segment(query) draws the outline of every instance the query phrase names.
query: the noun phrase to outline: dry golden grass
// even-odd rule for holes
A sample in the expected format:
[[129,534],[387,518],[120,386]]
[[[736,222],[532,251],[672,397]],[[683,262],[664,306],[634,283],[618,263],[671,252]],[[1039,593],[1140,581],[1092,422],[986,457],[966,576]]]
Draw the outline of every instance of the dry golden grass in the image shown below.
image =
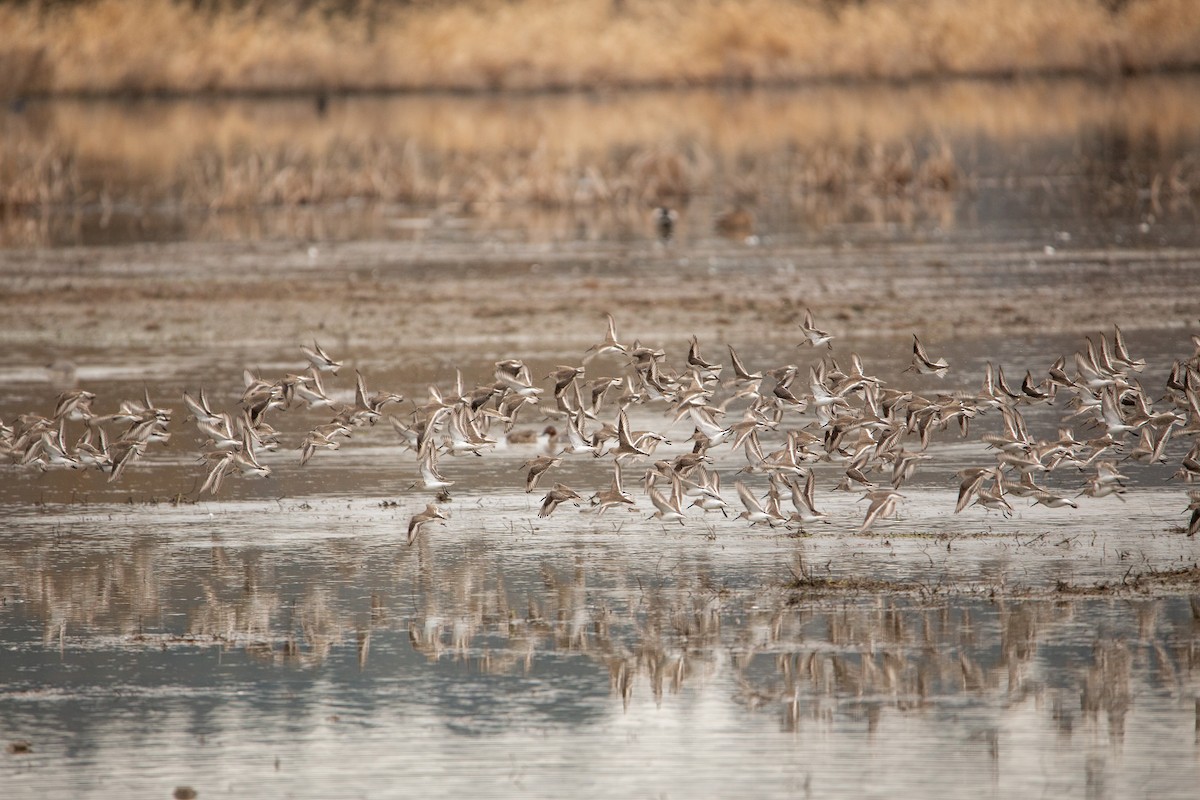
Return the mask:
[[[941,204],[934,197],[973,184],[971,141],[989,141],[1006,148],[1045,141],[1074,142],[1099,132],[1116,140],[1151,142],[1164,153],[1191,152],[1200,130],[1196,80],[1149,78],[1102,88],[1083,81],[1002,83],[966,82],[900,87],[817,88],[755,92],[639,92],[608,99],[573,95],[468,98],[451,96],[334,100],[323,116],[303,101],[112,104],[83,101],[35,105],[24,113],[0,117],[0,210],[28,212],[103,207],[214,210],[327,206],[345,201],[455,206],[480,216],[501,205],[554,209],[603,208],[634,215],[649,205],[703,196],[752,208],[773,198],[818,211],[868,205],[894,198],[916,199],[921,207]],[[1190,197],[1200,185],[1197,164],[1185,159],[1156,175],[1139,176],[1106,191],[1154,192],[1157,200]]]
[[0,211],[21,210],[77,202],[80,197],[80,178],[74,158],[57,143],[45,143],[22,137],[17,139],[6,139],[4,147],[0,151]]
[[1100,0],[700,0],[484,0],[401,4],[364,0],[343,14],[341,3],[186,3],[161,0],[88,0],[72,3],[0,4],[0,93],[242,92],[359,89],[524,89],[788,82],[818,79],[905,79],[924,76],[1026,74],[1063,71],[1102,75],[1200,65],[1200,5],[1191,0],[1135,0],[1113,12]]

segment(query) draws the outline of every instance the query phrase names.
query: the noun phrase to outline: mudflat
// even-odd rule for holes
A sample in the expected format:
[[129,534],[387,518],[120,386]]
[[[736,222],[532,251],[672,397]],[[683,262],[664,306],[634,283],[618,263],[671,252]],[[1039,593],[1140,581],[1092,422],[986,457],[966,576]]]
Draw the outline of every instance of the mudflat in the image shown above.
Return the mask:
[[914,333],[956,336],[1085,332],[1119,323],[1125,329],[1182,329],[1195,323],[1200,293],[1200,249],[1044,249],[991,247],[970,252],[952,243],[804,248],[715,244],[702,251],[654,244],[533,246],[480,242],[441,246],[378,242],[305,246],[292,243],[138,245],[6,252],[0,255],[0,302],[5,320],[0,339],[8,345],[147,347],[175,343],[300,342],[324,330],[346,341],[388,347],[416,341],[425,346],[493,338],[588,343],[601,333],[605,311],[636,325],[639,335],[671,339],[718,331],[733,341],[789,338],[808,307],[835,332],[865,337]]

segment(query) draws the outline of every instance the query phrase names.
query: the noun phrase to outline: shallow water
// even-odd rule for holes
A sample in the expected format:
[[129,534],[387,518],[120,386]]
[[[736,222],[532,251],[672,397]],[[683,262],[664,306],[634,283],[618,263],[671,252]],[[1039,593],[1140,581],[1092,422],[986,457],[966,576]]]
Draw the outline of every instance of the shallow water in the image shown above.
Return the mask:
[[[299,104],[68,105],[31,112],[55,135],[96,159],[97,131],[126,142],[130,126],[145,130],[147,148],[110,154],[137,180],[196,155],[188,128],[273,144],[286,132],[323,143],[331,125],[453,150],[524,147],[548,128],[570,130],[581,153],[683,141],[726,158],[687,206],[677,237],[663,246],[642,213],[497,205],[469,213],[393,205],[174,216],[169,204],[153,204],[137,225],[119,208],[41,227],[36,244],[109,245],[0,252],[5,311],[28,322],[0,329],[0,420],[53,412],[56,394],[72,385],[95,391],[101,413],[144,393],[173,412],[171,445],[155,445],[114,484],[101,473],[0,466],[0,744],[28,740],[32,752],[0,752],[0,796],[168,797],[177,785],[211,795],[321,797],[506,795],[547,797],[930,796],[1192,797],[1200,780],[1200,592],[1197,541],[1183,535],[1187,489],[1169,478],[1192,440],[1172,440],[1163,465],[1121,462],[1129,491],[1062,510],[1017,503],[1011,519],[974,506],[954,515],[959,468],[994,463],[978,435],[1000,429],[996,415],[980,415],[966,440],[943,431],[904,490],[898,516],[863,532],[860,494],[834,491],[841,467],[815,466],[823,525],[775,530],[693,510],[685,525],[655,522],[630,470],[638,510],[597,515],[585,499],[610,481],[608,461],[569,458],[553,473],[585,498],[538,518],[542,492],[522,492],[529,444],[440,461],[451,486],[448,517],[406,545],[407,519],[433,497],[418,487],[416,461],[385,421],[299,467],[299,439],[329,413],[295,409],[275,418],[283,440],[267,480],[228,479],[219,496],[201,495],[200,440],[179,398],[203,385],[215,408],[235,407],[246,367],[270,379],[305,368],[298,347],[316,337],[348,365],[327,383],[337,401],[353,400],[353,371],[420,404],[429,386],[490,381],[495,360],[522,357],[537,377],[578,359],[604,331],[600,314],[573,310],[580,297],[598,295],[613,308],[645,284],[662,294],[619,319],[623,338],[641,337],[681,364],[692,332],[716,361],[732,343],[751,370],[812,363],[825,354],[796,347],[795,313],[784,326],[754,302],[754,281],[775,274],[837,334],[834,356],[856,352],[882,381],[926,394],[978,391],[986,363],[1003,364],[1014,386],[1119,319],[1056,322],[1067,306],[1117,310],[1148,392],[1157,400],[1172,361],[1193,355],[1196,250],[1195,208],[1180,200],[1152,211],[1151,178],[1195,157],[1194,79],[1114,87],[1072,83],[799,92],[777,116],[772,95],[651,94],[630,99],[531,98],[511,104],[455,98],[345,100],[324,120]],[[799,131],[830,143],[952,140],[974,180],[942,199],[870,196],[778,204],[759,199],[760,241],[716,237],[710,218],[739,192],[727,179],[740,151],[758,155],[756,177],[790,146]],[[690,426],[655,404],[631,408],[631,426],[667,432],[656,458],[687,452]],[[954,366],[946,380],[907,372],[913,330]],[[683,305],[668,279],[704,274],[734,299]],[[727,497],[738,478],[763,491],[763,476],[741,474],[741,452],[713,451]],[[1068,411],[1060,404],[1026,408],[1032,435],[1053,438]],[[1042,300],[973,316],[969,309],[1017,287]],[[886,304],[856,312],[853,282],[891,284]],[[455,296],[429,297],[455,282],[486,293],[459,316]],[[1074,497],[1087,475],[1063,468],[1043,480]],[[502,288],[530,295],[529,308],[486,296]],[[587,375],[615,374],[621,365],[598,359]],[[288,303],[311,280],[317,300]],[[530,412],[520,427],[538,431],[547,421]],[[21,307],[25,296],[41,296],[44,312]],[[241,290],[272,290],[247,304]]]
[[[938,569],[922,569],[907,544],[732,534],[710,541],[694,532],[597,531],[563,523],[529,531],[490,529],[455,500],[454,523],[406,549],[397,516],[333,500],[307,509],[234,503],[213,509],[102,509],[20,528],[5,547],[4,665],[3,737],[31,739],[34,752],[1,761],[7,796],[165,794],[181,783],[212,793],[306,796],[456,795],[473,787],[523,795],[560,796],[564,782],[586,795],[722,796],[750,783],[765,796],[921,793],[945,797],[1051,791],[1068,796],[1189,796],[1199,775],[1195,673],[1200,609],[1196,596],[988,598],[1005,575],[1072,558],[1043,543],[1022,548],[1020,538],[923,548]],[[965,582],[943,592],[808,594],[781,589],[781,563],[803,554],[926,576],[965,571]]]
[[[0,489],[4,518],[0,566],[3,695],[0,740],[29,739],[34,752],[0,760],[6,796],[165,796],[178,784],[210,794],[299,796],[459,795],[483,786],[502,794],[559,797],[564,784],[587,796],[724,796],[752,785],[759,796],[987,795],[1048,791],[1063,796],[1190,796],[1200,776],[1199,596],[1194,583],[1155,579],[1196,563],[1195,543],[1179,533],[1182,491],[1166,481],[1170,468],[1132,466],[1129,493],[1058,510],[1020,505],[1011,520],[976,508],[953,516],[957,468],[991,459],[975,437],[995,421],[980,419],[971,439],[937,436],[929,465],[905,485],[901,514],[862,536],[859,495],[831,491],[838,469],[818,467],[818,502],[832,521],[805,534],[752,528],[714,513],[671,527],[646,518],[649,510],[603,515],[567,504],[547,519],[535,516],[541,494],[525,495],[520,464],[535,451],[528,445],[441,461],[453,486],[448,520],[405,545],[406,519],[430,498],[415,488],[416,463],[386,424],[361,430],[338,452],[320,452],[302,469],[289,446],[263,457],[275,472],[267,481],[229,480],[220,497],[194,496],[205,470],[193,460],[199,440],[180,422],[170,447],[156,447],[114,486],[101,474],[7,468]],[[1055,336],[1023,341],[983,338],[954,343],[945,353],[960,369],[947,382],[899,373],[905,342],[861,340],[863,359],[892,385],[974,388],[986,356],[1010,364],[1046,364],[1079,341]],[[207,358],[164,358],[138,378],[133,352],[112,359],[86,382],[104,398],[136,396],[144,382],[182,420],[178,391],[204,382],[217,405],[235,402],[239,379]],[[1146,385],[1161,384],[1161,366],[1181,355],[1178,331],[1131,334],[1130,347],[1151,362]],[[3,416],[51,402],[51,388],[20,363],[12,367]],[[608,468],[589,459],[565,463],[555,476],[586,493],[607,483]],[[417,397],[435,372],[371,373],[372,382]],[[1027,412],[1034,435],[1051,435],[1063,412],[1047,405]],[[743,348],[747,363],[770,364],[793,355],[784,344]],[[288,442],[321,418],[320,411],[279,415]],[[665,427],[664,411],[652,406],[632,412],[633,427]],[[742,455],[718,450],[717,466],[731,487]],[[848,584],[829,590],[795,586],[800,576]],[[547,344],[537,370],[570,359]],[[263,363],[288,370],[289,353],[266,354]],[[464,352],[468,380],[487,368]],[[655,453],[668,458],[689,448],[681,440]],[[1083,478],[1052,476],[1067,488]]]

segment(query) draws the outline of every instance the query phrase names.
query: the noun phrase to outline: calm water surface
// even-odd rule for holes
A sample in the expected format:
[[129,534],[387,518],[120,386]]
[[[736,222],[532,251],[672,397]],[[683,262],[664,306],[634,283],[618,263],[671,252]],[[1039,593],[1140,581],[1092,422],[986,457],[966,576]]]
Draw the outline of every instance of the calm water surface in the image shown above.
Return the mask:
[[[201,787],[204,794],[323,796],[455,795],[482,786],[501,793],[561,796],[564,784],[587,795],[721,796],[740,793],[869,795],[1051,792],[1071,796],[1190,796],[1198,776],[1196,680],[1200,603],[1195,597],[990,599],[982,593],[803,596],[778,589],[778,563],[807,549],[792,541],[707,541],[692,534],[601,534],[582,528],[509,533],[463,530],[461,523],[408,550],[398,529],[362,507],[312,511],[236,506],[208,518],[105,508],[62,529],[17,535],[5,552],[4,661],[3,736],[31,739],[34,752],[2,762],[7,795],[165,796],[177,783]],[[884,559],[878,543],[858,542],[864,561]]]

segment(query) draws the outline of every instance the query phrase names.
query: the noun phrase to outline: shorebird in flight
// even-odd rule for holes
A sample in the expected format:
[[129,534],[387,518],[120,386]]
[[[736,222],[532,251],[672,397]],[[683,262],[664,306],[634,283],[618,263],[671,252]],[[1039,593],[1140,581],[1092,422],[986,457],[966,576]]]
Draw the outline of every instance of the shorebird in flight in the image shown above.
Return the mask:
[[913,339],[913,359],[911,365],[906,371],[915,371],[921,374],[934,374],[943,379],[949,369],[949,364],[943,359],[932,360],[927,354],[915,333]]
[[427,504],[424,510],[416,513],[411,516],[407,527],[407,544],[411,546],[414,541],[425,527],[436,520],[441,520],[443,521],[448,519],[435,504]]

